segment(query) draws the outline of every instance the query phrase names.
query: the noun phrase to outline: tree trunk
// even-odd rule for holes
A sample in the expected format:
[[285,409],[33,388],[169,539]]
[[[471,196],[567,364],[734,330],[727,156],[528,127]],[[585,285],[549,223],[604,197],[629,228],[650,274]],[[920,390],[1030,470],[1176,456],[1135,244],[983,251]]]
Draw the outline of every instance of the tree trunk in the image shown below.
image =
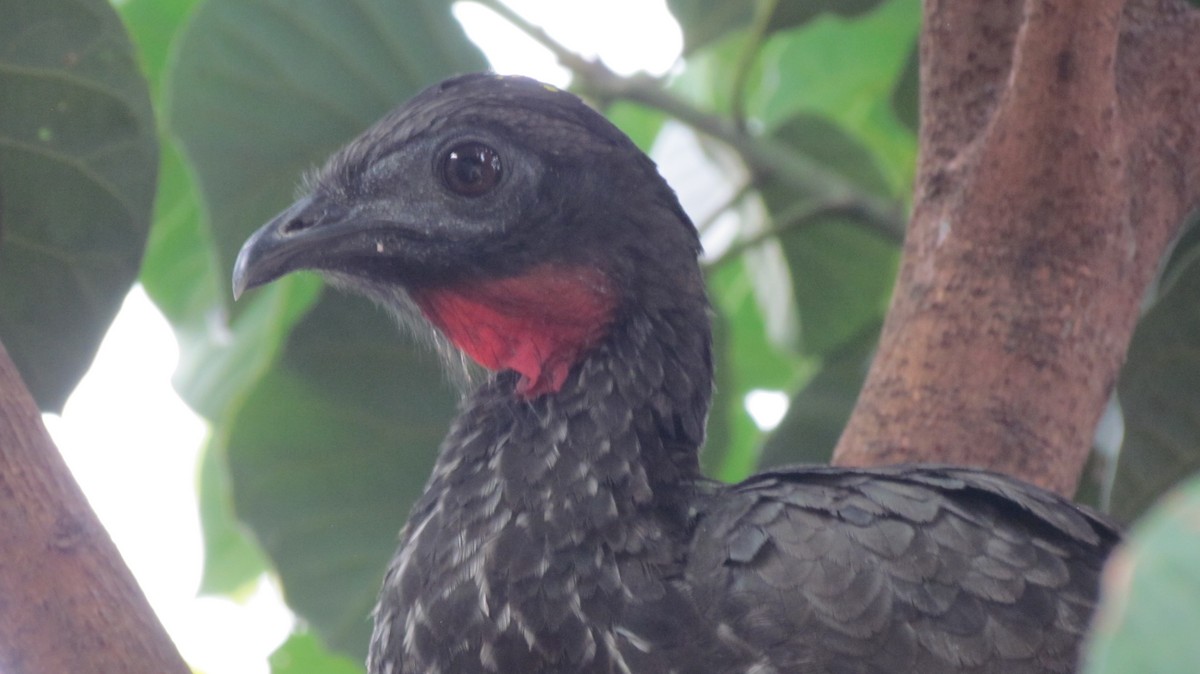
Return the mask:
[[0,346],[0,523],[0,663],[0,672],[42,674],[74,672],[145,674],[188,674],[188,668],[163,629],[103,527],[95,517],[45,429],[39,411],[6,351]]
[[1200,16],[1180,0],[1027,0],[1023,3],[926,0],[921,44],[921,116],[920,155],[913,213],[906,237],[903,262],[876,359],[834,457],[842,466],[931,461],[988,467],[1071,495],[1089,454],[1094,428],[1111,394],[1146,291],[1187,213],[1200,205]]

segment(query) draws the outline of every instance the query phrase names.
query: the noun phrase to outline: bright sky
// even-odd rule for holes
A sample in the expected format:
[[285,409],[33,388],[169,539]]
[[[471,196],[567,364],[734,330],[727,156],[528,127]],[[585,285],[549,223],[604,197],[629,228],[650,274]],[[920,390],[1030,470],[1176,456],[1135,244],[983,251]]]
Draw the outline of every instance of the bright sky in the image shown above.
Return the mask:
[[[95,363],[68,402],[61,419],[47,414],[46,422],[66,460],[181,652],[195,670],[211,674],[267,674],[267,656],[286,638],[293,620],[272,581],[264,578],[257,592],[241,604],[222,598],[196,598],[202,565],[202,543],[196,503],[196,465],[207,428],[180,400],[169,383],[179,353],[169,326],[139,287],[132,291],[101,347]],[[618,72],[630,73],[639,69],[662,75],[672,67],[681,51],[681,35],[663,0],[608,0],[602,3],[573,0],[508,0],[509,6],[573,49],[587,56],[597,55]],[[521,73],[564,86],[569,79],[548,52],[489,11],[469,3],[459,3],[454,11],[500,73]]]

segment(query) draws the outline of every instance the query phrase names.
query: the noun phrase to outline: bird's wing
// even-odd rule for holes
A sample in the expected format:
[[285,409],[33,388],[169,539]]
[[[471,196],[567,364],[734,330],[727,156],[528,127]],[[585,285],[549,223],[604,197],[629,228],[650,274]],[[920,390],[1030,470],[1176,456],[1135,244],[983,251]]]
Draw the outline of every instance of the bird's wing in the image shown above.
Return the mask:
[[861,469],[800,468],[771,471],[726,489],[700,517],[687,564],[688,583],[698,608],[714,623],[717,637],[761,665],[760,672],[918,672],[929,674],[944,672],[1072,672],[1081,637],[1089,623],[1103,560],[1119,537],[1115,527],[1098,516],[1050,493],[1001,475],[948,467]]

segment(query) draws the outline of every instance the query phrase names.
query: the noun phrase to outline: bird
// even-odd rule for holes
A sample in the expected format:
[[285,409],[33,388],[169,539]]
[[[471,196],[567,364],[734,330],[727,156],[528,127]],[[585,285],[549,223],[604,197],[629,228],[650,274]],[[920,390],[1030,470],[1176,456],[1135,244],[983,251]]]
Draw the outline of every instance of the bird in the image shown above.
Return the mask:
[[303,196],[247,239],[233,266],[234,297],[298,269],[315,270],[337,287],[366,296],[477,364],[485,374],[464,397],[423,491],[402,530],[379,593],[367,663],[371,674],[481,674],[510,673],[701,674],[1060,673],[1076,671],[1105,559],[1120,539],[1119,528],[1103,515],[1015,478],[967,467],[920,465],[873,467],[794,466],[768,470],[732,485],[704,477],[699,460],[714,383],[710,317],[696,229],[654,164],[628,137],[574,94],[529,78],[475,72],[448,79],[417,94],[335,153],[304,181]]

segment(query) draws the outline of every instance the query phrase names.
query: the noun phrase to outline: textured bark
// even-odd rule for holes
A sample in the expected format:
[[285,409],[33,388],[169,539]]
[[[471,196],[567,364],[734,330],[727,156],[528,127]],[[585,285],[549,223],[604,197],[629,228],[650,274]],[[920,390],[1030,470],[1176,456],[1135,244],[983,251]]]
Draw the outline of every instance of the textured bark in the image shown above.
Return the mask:
[[0,523],[0,663],[0,671],[15,673],[102,672],[164,674],[189,672],[107,535],[90,508],[44,428],[39,411],[6,352],[0,344]]
[[1072,494],[1090,449],[1094,428],[1112,391],[1146,291],[1187,213],[1200,203],[1200,11],[1172,0],[1028,0],[1021,2],[926,0],[921,44],[921,146],[914,206],[899,278],[875,362],[834,458],[841,465],[868,465],[910,461],[935,461],[985,467],[1009,473],[1065,494]]

